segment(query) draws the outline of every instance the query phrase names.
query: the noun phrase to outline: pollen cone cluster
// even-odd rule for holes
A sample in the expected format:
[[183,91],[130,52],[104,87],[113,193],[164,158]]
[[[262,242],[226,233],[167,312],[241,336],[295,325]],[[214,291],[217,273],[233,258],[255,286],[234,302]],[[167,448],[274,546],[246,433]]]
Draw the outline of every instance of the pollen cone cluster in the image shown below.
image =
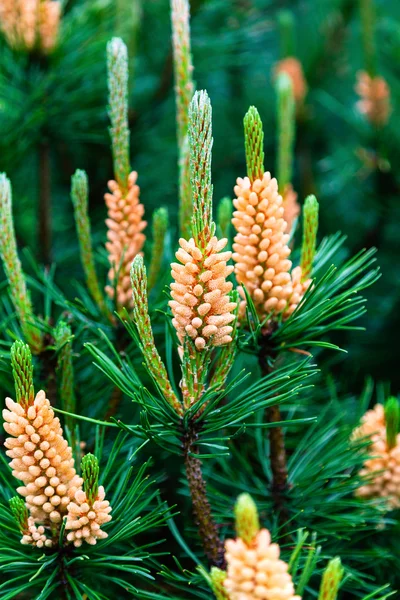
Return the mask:
[[390,448],[387,442],[386,428],[384,408],[382,404],[378,404],[371,410],[367,411],[362,420],[360,427],[355,430],[353,437],[356,439],[363,437],[370,437],[372,443],[368,450],[368,454],[372,457],[366,460],[360,474],[368,478],[368,482],[359,488],[356,492],[358,496],[367,498],[380,497],[386,498],[390,509],[400,508],[400,434],[397,435],[395,447]]
[[227,239],[218,240],[214,235],[204,250],[197,247],[193,238],[188,241],[181,238],[179,241],[180,247],[175,256],[181,263],[172,263],[172,275],[175,281],[171,286],[171,295],[173,299],[169,303],[174,317],[173,322],[181,344],[187,334],[193,340],[197,349],[201,350],[208,344],[214,346],[221,346],[232,341],[232,327],[230,323],[236,318],[232,313],[236,307],[236,303],[230,301],[229,294],[232,288],[232,283],[225,281],[232,272],[234,267],[226,264],[231,257],[231,251],[221,252],[227,243]]
[[291,233],[295,219],[297,219],[300,213],[300,206],[297,201],[298,195],[293,189],[292,185],[288,184],[284,190],[283,195],[284,219],[287,224],[287,233]]
[[53,541],[46,537],[46,531],[44,526],[42,525],[37,526],[33,518],[29,516],[26,528],[23,532],[23,535],[21,541],[22,545],[31,545],[40,548],[53,546]]
[[4,426],[7,433],[12,436],[5,441],[6,453],[12,460],[10,465],[16,478],[23,482],[23,486],[18,488],[17,492],[25,498],[26,505],[34,522],[44,524],[59,523],[67,512],[68,505],[73,498],[76,492],[82,485],[82,480],[76,473],[71,449],[64,438],[59,419],[55,416],[50,404],[43,391],[39,391],[36,396],[32,405],[24,409],[21,405],[7,398],[6,403],[7,409],[3,410]]
[[372,78],[366,71],[360,71],[357,75],[356,91],[361,98],[357,103],[357,107],[360,113],[364,115],[371,124],[378,126],[382,126],[386,124],[389,118],[391,110],[390,103],[390,90],[384,78],[377,76]]
[[225,545],[226,549],[227,575],[224,585],[228,592],[230,600],[254,600],[258,599],[273,600],[301,600],[300,596],[296,595],[291,576],[288,572],[288,565],[280,559],[280,549],[278,545],[271,543],[271,538],[267,529],[261,529],[251,543],[247,544],[240,538],[227,540]]
[[113,180],[107,184],[111,193],[105,194],[105,200],[108,210],[108,217],[106,224],[108,228],[106,245],[109,255],[109,261],[112,266],[108,275],[111,284],[105,288],[110,297],[114,298],[116,287],[116,302],[118,307],[128,307],[132,305],[132,295],[130,279],[130,270],[133,258],[141,251],[145,241],[145,236],[142,232],[147,223],[143,220],[144,208],[139,199],[139,187],[136,183],[137,173],[132,171],[129,176],[128,187],[128,192],[123,194],[117,182]]
[[275,74],[286,73],[292,82],[294,98],[298,106],[303,102],[308,90],[301,63],[296,57],[288,57],[278,62],[275,68]]
[[[236,209],[233,214],[232,222],[237,232],[233,246],[233,259],[235,263],[235,272],[238,283],[245,287],[251,296],[261,320],[269,315],[289,317],[297,306],[311,281],[302,282],[300,266],[290,272],[292,264],[289,258],[291,251],[288,245],[287,223],[284,218],[284,209],[282,196],[278,192],[277,182],[267,171],[261,179],[256,179],[252,184],[248,177],[237,179],[237,184],[234,189],[237,197],[233,202]],[[245,298],[243,287],[239,287],[239,292],[243,298],[240,313],[244,314]]]
[[54,49],[57,39],[59,28],[61,13],[61,3],[57,0],[0,0],[0,27],[4,34],[9,44],[13,47],[20,49],[32,50],[37,47],[45,53],[49,53]]
[[66,537],[68,541],[73,542],[74,546],[78,547],[82,545],[83,541],[92,545],[96,544],[98,539],[103,539],[109,536],[107,533],[101,530],[101,526],[111,520],[111,515],[109,514],[112,510],[107,500],[105,500],[105,492],[103,486],[99,486],[96,500],[92,503],[90,503],[84,491],[80,489],[75,494],[75,501],[71,502],[68,507],[68,513],[66,525],[66,530],[70,530]]

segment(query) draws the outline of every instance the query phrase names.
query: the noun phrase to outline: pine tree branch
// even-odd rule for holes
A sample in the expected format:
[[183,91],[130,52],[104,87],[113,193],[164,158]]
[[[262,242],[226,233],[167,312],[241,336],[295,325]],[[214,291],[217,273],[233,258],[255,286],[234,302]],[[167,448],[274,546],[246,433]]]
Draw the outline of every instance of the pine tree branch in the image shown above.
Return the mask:
[[211,565],[222,568],[225,566],[224,551],[223,543],[218,534],[218,529],[211,512],[211,507],[207,495],[206,484],[203,477],[200,459],[194,455],[198,452],[194,447],[197,437],[193,422],[189,427],[185,434],[183,444],[185,468],[191,496],[194,516],[202,542],[205,553]]

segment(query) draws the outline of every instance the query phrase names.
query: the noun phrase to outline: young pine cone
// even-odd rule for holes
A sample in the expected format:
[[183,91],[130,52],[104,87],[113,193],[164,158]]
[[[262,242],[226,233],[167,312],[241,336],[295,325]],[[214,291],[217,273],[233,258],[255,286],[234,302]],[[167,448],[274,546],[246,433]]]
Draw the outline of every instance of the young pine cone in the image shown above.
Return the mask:
[[308,90],[307,84],[305,79],[302,66],[299,60],[294,57],[288,57],[278,62],[275,68],[275,75],[279,75],[281,73],[286,73],[290,79],[292,83],[294,99],[295,99],[297,106],[301,105],[303,102]]
[[53,547],[53,541],[46,537],[46,528],[42,525],[37,526],[34,521],[33,517],[29,517],[27,523],[26,529],[23,531],[23,535],[21,539],[21,544],[26,545],[30,545],[34,546],[38,548],[49,547]]
[[130,270],[133,259],[141,250],[145,241],[145,236],[142,232],[147,223],[143,220],[144,210],[143,204],[139,203],[139,186],[136,185],[137,173],[133,172],[129,175],[128,192],[124,197],[116,180],[109,181],[108,186],[111,193],[105,194],[105,199],[108,210],[108,217],[106,224],[108,228],[106,248],[109,254],[109,261],[112,266],[108,275],[111,285],[106,287],[106,291],[110,297],[114,298],[114,289],[116,285],[117,304],[119,308],[132,306],[132,294],[130,278]]
[[16,491],[25,498],[26,505],[35,521],[43,524],[54,523],[59,523],[67,512],[67,507],[77,491],[82,485],[83,481],[76,473],[71,449],[64,438],[59,419],[55,417],[49,401],[46,397],[44,391],[39,391],[36,396],[32,405],[25,408],[7,397],[6,402],[7,409],[3,409],[4,427],[7,433],[12,436],[5,441],[6,453],[12,460],[10,464],[14,476],[25,484]]
[[56,42],[59,28],[61,13],[61,3],[57,0],[0,0],[0,27],[4,34],[9,44],[13,47],[20,49],[31,50],[36,47],[40,48],[44,53],[49,53],[54,49]]
[[[237,232],[233,246],[236,278],[239,284],[244,285],[252,298],[260,318],[263,319],[270,314],[275,316],[280,315],[285,319],[292,314],[310,283],[310,279],[302,283],[301,270],[299,266],[290,273],[292,264],[289,258],[291,251],[288,245],[289,236],[286,232],[287,224],[284,218],[283,200],[278,191],[277,181],[267,171],[261,180],[257,178],[252,184],[248,177],[237,179],[237,184],[234,189],[237,197],[233,202],[236,210],[233,214],[232,222]],[[245,312],[245,296],[242,288],[238,288],[243,300],[241,304],[241,315]]]
[[66,530],[70,530],[67,536],[67,540],[71,542],[77,547],[81,546],[83,541],[94,546],[98,539],[103,539],[109,536],[107,533],[101,530],[101,525],[109,522],[112,518],[110,514],[111,508],[108,501],[105,500],[105,492],[103,486],[99,486],[96,500],[91,505],[88,500],[86,494],[83,490],[78,490],[75,494],[75,500],[69,504],[66,526]]
[[364,115],[371,124],[378,126],[382,126],[386,124],[389,118],[391,110],[390,103],[390,91],[386,81],[380,76],[372,77],[365,71],[361,71],[357,75],[356,91],[361,98],[357,103],[357,107],[360,113]]
[[361,425],[354,431],[353,438],[358,439],[366,436],[370,438],[372,443],[368,449],[368,453],[373,458],[369,458],[365,461],[363,469],[360,471],[360,475],[367,477],[368,481],[364,485],[357,489],[356,494],[361,497],[368,498],[379,497],[386,498],[390,509],[395,509],[400,507],[400,434],[397,435],[395,447],[390,448],[387,441],[385,415],[383,405],[378,404],[371,410],[367,411],[362,420]]
[[197,349],[202,350],[208,343],[213,346],[221,346],[232,342],[231,334],[233,329],[230,323],[236,318],[232,313],[236,307],[236,303],[230,301],[229,294],[232,288],[232,283],[225,281],[235,268],[226,264],[231,257],[231,251],[221,252],[227,243],[227,239],[218,240],[214,235],[203,252],[199,249],[192,238],[188,242],[182,238],[179,240],[180,248],[175,255],[181,264],[172,262],[172,275],[175,281],[171,286],[171,295],[173,299],[169,303],[174,317],[172,322],[177,331],[179,341],[183,343],[185,336],[189,335],[193,340]]
[[273,600],[301,600],[300,596],[296,595],[291,576],[288,572],[288,565],[283,561],[279,559],[280,549],[277,544],[271,544],[271,538],[268,530],[262,528],[251,543],[247,544],[240,538],[227,540],[225,545],[226,549],[227,575],[224,585],[228,592],[230,600],[254,600],[258,599]]
[[59,29],[61,14],[61,6],[60,2],[52,0],[42,0],[40,3],[39,10],[38,29],[40,42],[40,46],[44,53],[48,53],[52,51],[56,44]]

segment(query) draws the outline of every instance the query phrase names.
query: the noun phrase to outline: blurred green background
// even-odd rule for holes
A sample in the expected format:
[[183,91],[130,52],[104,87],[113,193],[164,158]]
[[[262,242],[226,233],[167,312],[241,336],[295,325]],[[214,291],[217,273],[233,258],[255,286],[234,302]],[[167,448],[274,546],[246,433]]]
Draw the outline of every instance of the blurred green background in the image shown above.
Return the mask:
[[[302,203],[307,194],[315,193],[320,203],[321,236],[340,230],[348,236],[348,248],[353,252],[365,247],[378,246],[383,278],[368,292],[369,310],[363,324],[368,332],[351,332],[342,342],[350,353],[331,356],[333,375],[345,376],[353,390],[359,390],[368,374],[378,381],[388,382],[392,393],[397,393],[400,382],[396,344],[400,336],[400,218],[399,173],[400,121],[398,110],[400,95],[400,5],[398,0],[375,0],[375,34],[378,73],[386,79],[391,91],[392,116],[386,126],[379,130],[370,125],[356,110],[357,95],[354,89],[357,71],[365,67],[359,2],[352,0],[253,1],[195,0],[191,6],[191,21],[194,76],[198,89],[207,89],[213,105],[213,176],[215,201],[232,193],[236,177],[245,175],[243,117],[250,104],[257,107],[264,123],[266,166],[274,175],[276,163],[276,97],[272,75],[274,66],[282,55],[282,38],[278,20],[282,10],[290,10],[294,19],[294,52],[302,64],[309,89],[302,118],[298,120],[293,183]],[[114,35],[122,36],[130,50],[130,114],[132,165],[139,174],[139,183],[148,221],[155,207],[168,206],[173,232],[177,236],[178,180],[174,92],[169,1],[165,0],[72,0],[65,2],[60,42],[56,52],[46,60],[12,51],[1,40],[0,57],[0,171],[6,171],[13,184],[15,222],[20,247],[29,246],[39,261],[43,256],[40,229],[40,196],[43,191],[43,172],[50,173],[52,226],[51,259],[57,264],[56,281],[67,292],[73,278],[83,279],[69,191],[71,174],[78,168],[87,170],[90,181],[90,207],[94,236],[105,276],[107,266],[101,248],[105,238],[105,208],[103,196],[112,173],[107,114],[106,43]]]

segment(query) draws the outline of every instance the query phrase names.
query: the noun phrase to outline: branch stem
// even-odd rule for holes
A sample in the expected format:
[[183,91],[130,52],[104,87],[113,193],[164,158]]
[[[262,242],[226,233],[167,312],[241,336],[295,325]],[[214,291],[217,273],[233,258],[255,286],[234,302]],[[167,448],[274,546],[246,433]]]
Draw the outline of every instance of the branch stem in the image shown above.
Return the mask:
[[193,424],[190,424],[184,438],[184,458],[186,473],[192,500],[194,518],[197,525],[205,553],[211,565],[221,568],[225,567],[224,548],[223,543],[219,536],[217,525],[212,516],[210,503],[207,496],[206,483],[203,477],[200,459],[193,455],[198,452],[194,446],[197,436]]
[[52,238],[51,217],[51,178],[50,155],[50,148],[47,140],[40,142],[39,149],[39,213],[38,217],[39,221],[38,226],[40,257],[42,261],[45,265],[49,265],[51,262]]
[[[268,429],[270,452],[270,460],[272,475],[272,481],[271,490],[275,508],[279,511],[283,521],[285,520],[284,499],[284,494],[287,489],[287,483],[288,477],[286,452],[284,436],[282,427],[273,427]],[[266,413],[268,423],[276,423],[282,421],[281,413],[279,405],[274,405],[267,408]],[[263,349],[259,355],[259,363],[263,377],[269,375],[273,369],[268,363]]]

